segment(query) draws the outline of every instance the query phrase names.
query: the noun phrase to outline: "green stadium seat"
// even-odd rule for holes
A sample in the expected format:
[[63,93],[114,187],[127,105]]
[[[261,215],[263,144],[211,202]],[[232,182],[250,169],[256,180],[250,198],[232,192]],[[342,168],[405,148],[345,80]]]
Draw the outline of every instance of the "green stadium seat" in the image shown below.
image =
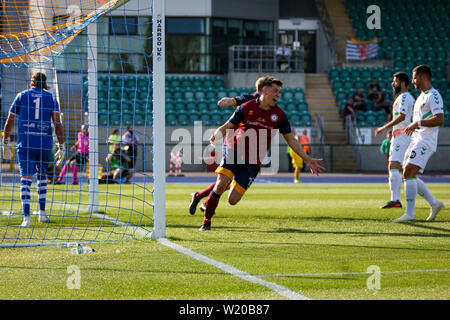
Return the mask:
[[213,87],[220,88],[220,87],[224,87],[225,86],[224,79],[222,78],[218,78],[220,79],[215,79],[213,83]]
[[205,99],[206,97],[206,96],[205,92],[201,91],[196,91],[194,95],[195,99]]
[[173,94],[172,97],[175,98],[183,98],[188,100],[190,99],[194,99],[195,97],[195,93],[193,91],[189,90],[185,90],[184,93],[181,90],[176,92],[180,92],[180,94]]
[[217,99],[221,99],[223,97],[227,97],[228,95],[228,93],[226,89],[218,89],[216,92],[216,97]]
[[207,90],[206,93],[206,99],[216,99],[217,94],[215,90],[211,88]]
[[222,116],[219,114],[216,113],[211,116],[211,120],[213,125],[218,125],[222,124],[223,120],[222,121]]
[[282,94],[283,99],[289,100],[294,98],[294,96],[293,92],[289,91],[286,91],[286,89],[283,89]]
[[305,103],[300,103],[297,105],[297,109],[301,111],[308,111],[308,105]]
[[203,86],[203,82],[201,78],[197,76],[194,76],[191,83],[194,88],[199,88]]
[[304,93],[302,92],[295,92],[294,95],[294,99],[298,100],[302,100],[303,101],[305,97],[304,98]]
[[210,78],[206,78],[205,80],[204,78],[203,85],[204,87],[209,88],[214,86],[214,83],[212,79]]
[[180,85],[185,88],[192,87],[192,79],[189,77],[184,76],[184,77],[181,78],[181,82]]
[[197,110],[202,111],[207,111],[209,109],[208,106],[208,102],[207,104],[206,100],[202,100],[197,103]]
[[98,116],[98,120],[99,124],[103,126],[107,125],[107,124],[109,120],[109,115],[106,113],[101,113],[99,112]]

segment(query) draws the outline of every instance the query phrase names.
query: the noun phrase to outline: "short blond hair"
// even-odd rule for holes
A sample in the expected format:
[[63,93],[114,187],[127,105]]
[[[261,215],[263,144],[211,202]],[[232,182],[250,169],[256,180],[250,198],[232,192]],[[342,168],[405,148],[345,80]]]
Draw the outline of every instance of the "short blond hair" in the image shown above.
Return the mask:
[[270,86],[274,83],[280,86],[280,88],[283,84],[282,81],[272,76],[265,76],[257,79],[255,85],[257,92],[259,92],[266,86]]

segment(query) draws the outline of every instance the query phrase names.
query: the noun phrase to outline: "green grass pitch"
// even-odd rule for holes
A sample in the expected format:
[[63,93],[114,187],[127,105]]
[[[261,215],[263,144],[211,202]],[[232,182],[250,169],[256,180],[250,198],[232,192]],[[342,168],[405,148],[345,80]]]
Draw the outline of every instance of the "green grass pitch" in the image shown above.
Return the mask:
[[[226,193],[222,198],[210,232],[198,232],[203,216],[199,209],[193,217],[187,211],[191,191],[200,190],[203,186],[167,185],[167,237],[174,243],[268,281],[281,285],[312,299],[450,299],[450,189],[448,184],[430,184],[429,189],[447,206],[433,222],[424,222],[430,210],[425,200],[419,197],[416,203],[416,214],[418,221],[410,223],[395,223],[391,221],[403,214],[403,209],[379,209],[389,198],[388,186],[383,184],[339,185],[253,185],[238,206],[231,206],[226,203]],[[169,248],[151,239],[129,240],[91,244],[98,252],[85,255],[71,255],[68,249],[49,247],[15,248],[0,249],[0,299],[144,299],[175,300],[232,299],[286,299],[269,288],[246,281]],[[134,185],[126,185],[110,188],[111,194],[100,199],[111,203],[103,208],[107,215],[142,223],[145,228],[149,228],[148,209],[142,210],[142,203],[134,197],[118,196],[141,192]],[[366,273],[369,266],[377,266],[381,272],[379,289],[369,289],[366,285],[371,274]],[[79,270],[79,290],[70,286],[73,266]],[[102,228],[109,231],[116,226],[111,223],[92,223],[91,230]],[[146,216],[140,222],[140,214],[130,215],[128,207],[139,206]],[[70,228],[72,220],[55,220],[54,227]],[[5,227],[0,224],[0,234],[4,235]]]

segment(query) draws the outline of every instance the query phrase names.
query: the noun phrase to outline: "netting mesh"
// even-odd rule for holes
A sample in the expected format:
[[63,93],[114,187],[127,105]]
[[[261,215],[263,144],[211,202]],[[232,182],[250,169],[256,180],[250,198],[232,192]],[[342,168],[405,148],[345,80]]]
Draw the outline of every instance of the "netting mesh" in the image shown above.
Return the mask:
[[[46,193],[46,214],[50,219],[49,223],[39,222],[39,204],[38,189],[35,176],[31,188],[31,227],[20,227],[23,217],[23,207],[18,160],[2,158],[0,173],[0,246],[36,244],[50,244],[63,241],[74,242],[112,241],[147,236],[153,228],[152,127],[153,116],[152,95],[152,0],[115,1],[99,0],[25,0],[2,1],[0,28],[0,46],[2,109],[2,129],[8,114],[9,108],[16,94],[29,87],[31,75],[37,71],[46,73],[49,90],[58,98],[62,115],[67,152],[64,166],[56,167],[53,157],[48,164],[48,183]],[[12,147],[17,140],[17,126],[11,134]],[[81,144],[89,142],[89,153]]]

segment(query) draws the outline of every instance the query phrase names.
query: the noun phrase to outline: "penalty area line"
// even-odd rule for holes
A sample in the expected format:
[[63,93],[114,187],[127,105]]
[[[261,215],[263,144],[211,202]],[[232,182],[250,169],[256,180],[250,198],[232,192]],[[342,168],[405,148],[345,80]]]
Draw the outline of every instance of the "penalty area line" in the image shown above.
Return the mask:
[[197,260],[213,266],[225,272],[249,282],[261,285],[272,290],[281,295],[289,299],[294,300],[312,300],[305,296],[293,291],[288,288],[278,284],[264,280],[258,277],[221,262],[208,257],[179,245],[172,242],[166,238],[162,238],[157,240],[159,243]]

